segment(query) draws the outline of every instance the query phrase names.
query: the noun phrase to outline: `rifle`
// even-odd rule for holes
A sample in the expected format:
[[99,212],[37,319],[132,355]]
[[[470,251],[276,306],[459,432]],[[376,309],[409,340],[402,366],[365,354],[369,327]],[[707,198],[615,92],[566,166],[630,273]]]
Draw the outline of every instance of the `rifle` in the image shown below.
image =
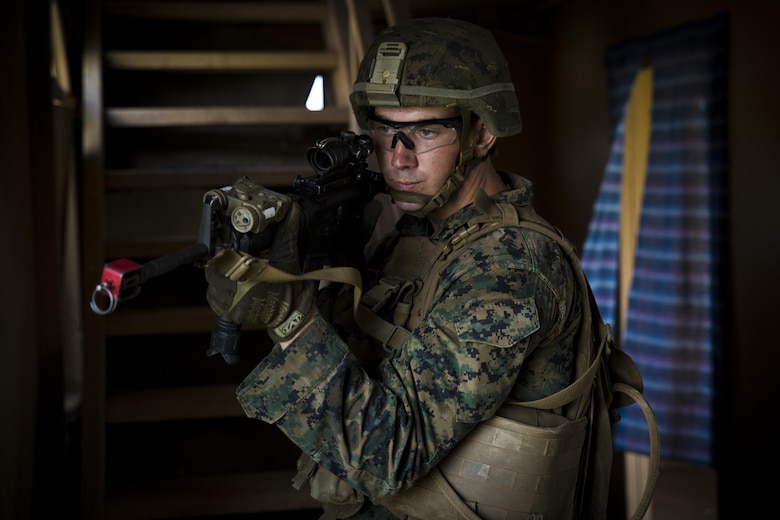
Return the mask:
[[[288,204],[299,204],[301,208],[301,225],[298,236],[302,272],[309,272],[327,265],[363,265],[362,251],[363,213],[365,206],[379,193],[386,192],[382,174],[367,169],[367,160],[375,147],[369,136],[343,130],[339,136],[318,140],[306,153],[309,164],[315,172],[311,177],[295,177],[293,191],[286,194],[270,190],[244,176],[233,185],[207,191],[204,195],[197,241],[191,246],[142,264],[123,258],[105,264],[100,282],[94,289],[90,303],[93,312],[104,315],[114,312],[119,302],[138,296],[144,282],[187,264],[201,267],[221,250],[230,247],[257,257],[271,245],[280,219],[287,214]],[[227,363],[233,365],[238,361],[237,350],[240,326],[219,318],[212,332],[208,356],[219,353]],[[97,303],[99,297],[107,301],[106,307]]]

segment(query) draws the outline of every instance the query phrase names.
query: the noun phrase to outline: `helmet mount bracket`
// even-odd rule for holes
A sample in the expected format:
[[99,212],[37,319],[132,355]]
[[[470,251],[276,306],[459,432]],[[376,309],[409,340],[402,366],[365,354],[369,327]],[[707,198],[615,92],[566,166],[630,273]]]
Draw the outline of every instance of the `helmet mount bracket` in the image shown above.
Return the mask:
[[407,47],[405,43],[388,41],[379,45],[370,80],[366,86],[366,92],[369,102],[372,106],[400,106],[400,99],[396,96],[400,81],[399,77],[406,57]]

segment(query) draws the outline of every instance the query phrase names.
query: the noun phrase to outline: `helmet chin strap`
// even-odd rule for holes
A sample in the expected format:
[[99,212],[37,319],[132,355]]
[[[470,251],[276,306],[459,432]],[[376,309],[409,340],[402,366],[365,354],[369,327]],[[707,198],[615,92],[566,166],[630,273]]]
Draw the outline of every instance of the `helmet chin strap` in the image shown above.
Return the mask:
[[452,195],[462,184],[468,172],[474,164],[481,160],[473,157],[473,150],[469,143],[469,132],[465,130],[471,128],[471,111],[463,111],[463,129],[461,133],[461,138],[459,159],[452,175],[448,177],[438,192],[432,195],[400,191],[389,188],[388,190],[393,200],[412,203],[423,204],[423,207],[418,210],[404,212],[417,217],[424,217],[432,211],[440,208],[449,200]]

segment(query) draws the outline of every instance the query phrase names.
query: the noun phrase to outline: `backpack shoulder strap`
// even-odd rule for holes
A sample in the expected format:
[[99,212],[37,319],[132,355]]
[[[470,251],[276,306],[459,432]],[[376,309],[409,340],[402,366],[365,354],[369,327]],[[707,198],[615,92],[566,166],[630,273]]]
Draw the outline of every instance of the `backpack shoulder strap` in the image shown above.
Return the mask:
[[[623,407],[635,402],[639,405],[647,423],[650,440],[650,461],[644,491],[631,520],[642,520],[650,504],[659,472],[660,456],[660,433],[654,412],[642,393],[643,389],[642,378],[637,366],[627,353],[615,346],[609,325],[604,322],[574,247],[559,230],[544,220],[531,208],[522,208],[519,225],[544,234],[557,241],[569,258],[583,296],[583,316],[584,326],[597,334],[593,337],[589,334],[583,334],[580,341],[581,345],[589,338],[593,339],[591,345],[598,343],[599,347],[588,369],[568,387],[548,397],[535,401],[510,403],[536,408],[544,408],[562,406],[588,391],[593,384],[600,384],[607,399],[604,405],[610,409]],[[598,377],[600,365],[605,368],[600,381]],[[580,345],[588,350],[592,348]]]

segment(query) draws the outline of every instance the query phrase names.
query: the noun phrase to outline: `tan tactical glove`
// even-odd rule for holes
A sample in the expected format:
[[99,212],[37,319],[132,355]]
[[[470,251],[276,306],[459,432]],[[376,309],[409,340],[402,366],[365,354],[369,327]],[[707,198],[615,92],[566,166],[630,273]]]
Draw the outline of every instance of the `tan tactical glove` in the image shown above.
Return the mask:
[[278,342],[290,338],[307,319],[314,309],[316,294],[316,282],[304,280],[280,282],[274,280],[273,270],[269,266],[290,274],[300,274],[300,267],[298,253],[298,234],[300,226],[300,205],[293,203],[286,218],[280,223],[269,251],[260,258],[230,249],[222,250],[205,264],[205,275],[208,283],[207,302],[218,317],[236,324],[258,324],[265,325],[272,340]]

